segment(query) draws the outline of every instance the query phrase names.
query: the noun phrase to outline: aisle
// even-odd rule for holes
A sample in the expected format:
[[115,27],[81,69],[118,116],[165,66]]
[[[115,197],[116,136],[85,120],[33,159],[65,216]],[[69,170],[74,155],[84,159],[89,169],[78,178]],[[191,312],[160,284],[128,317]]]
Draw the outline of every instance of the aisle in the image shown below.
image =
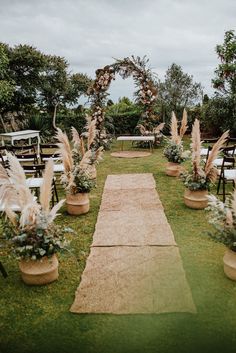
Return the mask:
[[76,298],[70,310],[75,313],[107,313],[122,314],[176,312],[196,312],[190,289],[187,282],[180,255],[171,229],[166,218],[161,202],[155,189],[155,182],[152,174],[126,174],[124,175],[109,175],[106,181],[90,254],[88,258],[81,282],[76,292]]

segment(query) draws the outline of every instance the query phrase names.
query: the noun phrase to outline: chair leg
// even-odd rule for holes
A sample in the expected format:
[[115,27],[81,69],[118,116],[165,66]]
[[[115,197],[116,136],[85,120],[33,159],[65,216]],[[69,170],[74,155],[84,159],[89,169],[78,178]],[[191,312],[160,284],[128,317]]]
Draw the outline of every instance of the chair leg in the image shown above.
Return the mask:
[[2,263],[1,262],[0,260],[0,271],[5,279],[7,276],[8,276],[6,271]]
[[59,199],[56,186],[55,180],[53,180],[53,186],[55,194],[56,200],[58,203],[59,201]]
[[219,194],[221,181],[222,177],[221,179],[221,175],[220,174],[218,183],[217,188],[217,196]]
[[225,180],[223,177],[223,202],[225,202]]

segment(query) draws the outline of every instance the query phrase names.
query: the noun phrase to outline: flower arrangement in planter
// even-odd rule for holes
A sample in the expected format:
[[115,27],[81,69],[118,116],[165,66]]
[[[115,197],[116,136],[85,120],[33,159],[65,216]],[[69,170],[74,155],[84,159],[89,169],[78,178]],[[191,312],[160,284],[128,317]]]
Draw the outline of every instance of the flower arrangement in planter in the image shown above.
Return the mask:
[[[4,229],[6,235],[11,243],[13,252],[20,261],[19,266],[23,281],[28,284],[38,285],[50,283],[58,278],[58,262],[56,253],[67,248],[68,244],[64,236],[66,230],[55,224],[54,221],[58,211],[66,200],[62,200],[50,210],[50,202],[52,194],[53,165],[53,161],[49,160],[46,166],[43,178],[43,182],[40,188],[40,193],[39,204],[26,183],[26,179],[24,171],[16,157],[8,153],[7,156],[9,163],[9,168],[7,169],[0,165],[0,200],[4,207],[7,218]],[[12,204],[19,205],[19,214],[12,210]]]
[[166,169],[166,174],[170,176],[179,176],[183,168],[179,165],[182,163],[188,158],[188,151],[184,152],[182,139],[187,129],[187,113],[185,109],[184,109],[182,118],[181,125],[179,132],[178,131],[178,122],[176,116],[174,112],[172,112],[172,115],[170,129],[171,137],[166,140],[166,146],[163,153],[169,162]]
[[64,172],[61,179],[67,193],[66,198],[67,210],[69,214],[76,215],[87,213],[89,210],[89,193],[95,185],[96,169],[92,169],[101,158],[102,154],[102,146],[95,150],[92,149],[92,144],[96,135],[96,121],[92,119],[89,123],[87,135],[87,151],[85,148],[85,144],[82,136],[79,135],[75,128],[72,128],[72,143],[73,147],[72,149],[67,135],[58,128],[57,133],[58,146],[64,167]]
[[217,157],[222,147],[227,140],[228,135],[228,131],[225,132],[213,146],[208,158],[204,166],[202,166],[201,161],[201,157],[200,152],[201,148],[200,125],[199,120],[196,118],[192,128],[191,141],[192,141],[190,146],[192,154],[192,169],[190,172],[182,173],[181,178],[186,188],[184,197],[184,201],[187,206],[191,208],[198,209],[202,209],[207,207],[208,201],[207,196],[210,185],[216,181],[218,174],[217,168],[214,165],[214,161]]
[[209,217],[209,223],[215,227],[216,231],[209,233],[213,240],[222,243],[226,245],[227,249],[223,258],[224,267],[224,271],[227,277],[233,280],[236,280],[236,190],[235,190],[230,198],[227,198],[225,203],[222,202],[213,195],[208,195],[208,206],[207,210],[211,211],[210,212]]

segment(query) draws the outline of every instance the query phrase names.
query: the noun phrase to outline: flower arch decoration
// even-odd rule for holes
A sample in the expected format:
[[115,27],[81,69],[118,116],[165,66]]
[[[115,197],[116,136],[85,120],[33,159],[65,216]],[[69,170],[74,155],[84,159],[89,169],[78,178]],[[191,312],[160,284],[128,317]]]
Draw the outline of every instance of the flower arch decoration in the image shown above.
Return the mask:
[[116,60],[116,62],[101,69],[96,69],[96,77],[92,85],[88,90],[89,98],[91,102],[91,116],[92,120],[96,119],[97,137],[97,143],[100,145],[105,145],[105,141],[107,138],[104,124],[105,116],[105,104],[108,94],[107,92],[112,80],[114,80],[117,72],[124,79],[132,76],[137,90],[135,93],[136,101],[142,108],[143,113],[141,117],[144,125],[148,125],[156,120],[156,117],[154,113],[154,107],[157,97],[157,88],[153,78],[154,74],[147,65],[149,61],[146,56],[142,58],[131,56],[131,58],[128,57],[121,60]]

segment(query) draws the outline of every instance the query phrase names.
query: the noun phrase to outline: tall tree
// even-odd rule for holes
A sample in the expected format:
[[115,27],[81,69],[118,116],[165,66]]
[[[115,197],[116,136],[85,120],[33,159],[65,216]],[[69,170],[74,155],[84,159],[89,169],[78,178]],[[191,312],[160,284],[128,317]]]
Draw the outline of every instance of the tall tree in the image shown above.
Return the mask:
[[164,82],[159,82],[158,86],[159,90],[158,103],[160,111],[160,115],[162,116],[162,120],[166,121],[166,117],[170,117],[171,111],[182,113],[183,108],[190,106],[202,99],[202,88],[201,84],[193,81],[193,76],[183,72],[182,67],[174,63],[168,68],[168,69],[165,75]]
[[27,106],[30,106],[36,103],[36,99],[42,78],[42,74],[44,70],[45,66],[45,55],[35,48],[31,46],[27,45],[20,45],[10,48],[8,53],[9,59],[9,66],[11,78],[15,83],[15,88],[14,95],[12,101],[12,111],[18,111],[27,109]]
[[8,49],[7,45],[0,43],[0,121],[4,132],[7,132],[7,128],[2,115],[4,111],[6,105],[9,105],[13,96],[15,88],[14,83],[14,81],[10,78],[9,73],[9,61],[7,53],[7,49]]
[[221,94],[231,96],[236,96],[236,37],[233,30],[225,31],[224,41],[222,45],[216,45],[216,52],[221,62],[218,67],[215,71],[215,77],[212,81],[214,88],[218,90]]

